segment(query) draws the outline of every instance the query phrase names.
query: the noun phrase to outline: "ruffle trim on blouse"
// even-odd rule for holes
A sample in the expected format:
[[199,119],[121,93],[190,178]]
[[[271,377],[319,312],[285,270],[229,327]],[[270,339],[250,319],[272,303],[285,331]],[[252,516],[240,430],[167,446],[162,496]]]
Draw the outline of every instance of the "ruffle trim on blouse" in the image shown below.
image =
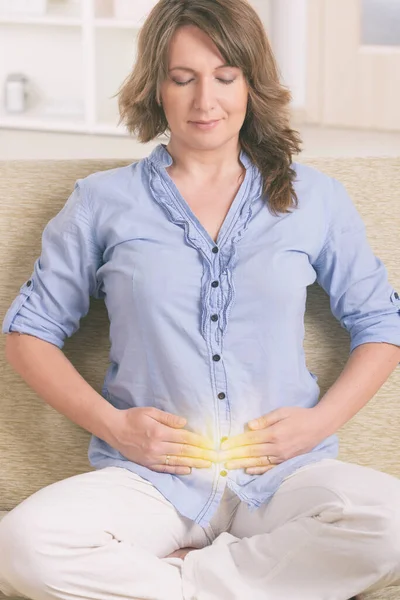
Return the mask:
[[211,264],[210,247],[207,241],[192,221],[188,219],[183,207],[180,204],[169,192],[161,177],[159,171],[154,163],[150,163],[150,172],[149,185],[154,199],[163,209],[167,214],[169,220],[175,224],[180,226],[184,229],[186,242],[191,246],[201,251],[206,261]]
[[[208,330],[211,316],[210,301],[212,275],[212,266],[215,259],[210,242],[197,227],[193,220],[189,218],[179,200],[169,190],[167,186],[163,181],[160,170],[173,165],[172,157],[161,143],[152,152],[147,159],[149,166],[149,185],[153,198],[163,209],[171,222],[183,228],[187,244],[200,251],[203,257],[203,273],[201,285],[201,302],[203,308],[201,322],[201,331],[205,340]],[[226,333],[229,317],[235,298],[235,289],[233,272],[238,260],[237,245],[243,237],[247,229],[253,213],[253,202],[262,195],[262,178],[257,168],[253,164],[246,153],[242,151],[240,155],[241,162],[246,168],[248,179],[247,187],[243,191],[245,198],[241,205],[239,216],[235,216],[230,228],[226,233],[219,248],[220,272],[220,286],[222,298],[218,327],[223,338]]]

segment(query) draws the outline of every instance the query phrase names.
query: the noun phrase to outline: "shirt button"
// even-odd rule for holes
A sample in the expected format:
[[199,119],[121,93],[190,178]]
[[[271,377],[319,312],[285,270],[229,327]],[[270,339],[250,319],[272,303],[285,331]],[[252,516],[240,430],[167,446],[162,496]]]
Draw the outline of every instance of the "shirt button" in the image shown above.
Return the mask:
[[221,472],[220,470],[220,474],[222,477],[226,477],[228,473],[226,470],[222,470]]
[[218,394],[218,398],[222,400],[223,399],[226,397],[225,393],[221,392],[219,393]]
[[215,322],[218,321],[218,317],[219,318],[217,314],[215,314],[211,316],[211,320]]
[[221,355],[216,354],[214,355],[213,356],[213,360],[215,361],[219,361],[221,357],[219,356]]
[[219,250],[218,247],[214,246],[216,247],[213,247],[212,251],[214,254],[218,253]]
[[29,279],[26,284],[28,288],[29,287],[30,287],[32,283],[31,279],[30,281]]
[[394,295],[395,298],[398,299],[399,299],[399,294],[396,292]]
[[215,288],[219,286],[219,282],[216,280],[212,282],[211,285],[214,289]]

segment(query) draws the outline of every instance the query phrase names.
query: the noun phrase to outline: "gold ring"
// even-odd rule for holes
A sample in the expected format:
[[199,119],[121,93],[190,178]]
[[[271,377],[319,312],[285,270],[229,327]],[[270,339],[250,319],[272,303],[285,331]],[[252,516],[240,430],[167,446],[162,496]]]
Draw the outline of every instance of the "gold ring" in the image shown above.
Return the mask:
[[166,455],[166,457],[165,464],[168,465],[169,465],[170,455]]
[[267,455],[266,457],[270,465],[274,464],[272,463],[270,457]]

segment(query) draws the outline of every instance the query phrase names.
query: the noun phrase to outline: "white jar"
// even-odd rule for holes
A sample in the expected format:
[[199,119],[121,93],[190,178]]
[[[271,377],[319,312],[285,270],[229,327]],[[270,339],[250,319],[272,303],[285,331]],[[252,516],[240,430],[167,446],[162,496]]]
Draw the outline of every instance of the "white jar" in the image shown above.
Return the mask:
[[5,82],[4,91],[4,107],[7,112],[12,113],[20,113],[26,111],[27,88],[26,90],[27,83],[27,79],[24,75],[17,73],[9,74]]

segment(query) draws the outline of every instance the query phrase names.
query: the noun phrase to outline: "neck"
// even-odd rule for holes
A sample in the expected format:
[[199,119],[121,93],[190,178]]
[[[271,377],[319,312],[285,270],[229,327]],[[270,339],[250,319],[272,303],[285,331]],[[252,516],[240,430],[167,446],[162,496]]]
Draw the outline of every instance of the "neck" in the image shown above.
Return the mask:
[[187,177],[197,180],[209,180],[221,178],[221,176],[229,176],[243,170],[243,166],[239,157],[241,148],[237,138],[230,141],[220,147],[208,150],[198,149],[188,146],[184,143],[171,137],[171,139],[166,147],[173,160],[173,164],[168,170],[181,175]]

